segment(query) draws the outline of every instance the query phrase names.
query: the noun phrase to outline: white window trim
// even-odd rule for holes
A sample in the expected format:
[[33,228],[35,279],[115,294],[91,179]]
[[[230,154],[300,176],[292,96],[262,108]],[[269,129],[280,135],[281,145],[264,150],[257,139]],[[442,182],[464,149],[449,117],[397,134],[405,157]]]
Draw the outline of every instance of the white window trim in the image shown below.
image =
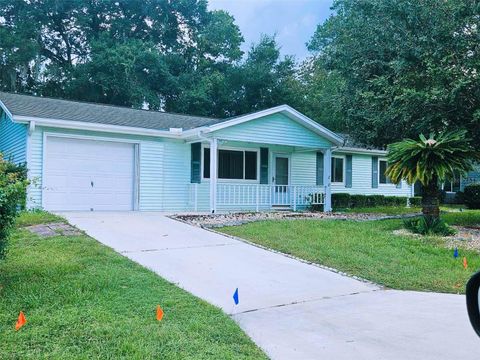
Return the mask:
[[380,159],[379,157],[378,162],[378,185],[383,187],[387,187],[396,186],[395,184],[391,182],[389,183],[381,183],[380,180],[381,175],[380,166],[380,162],[383,161],[387,163],[387,167],[388,166],[388,162],[386,158],[385,158]]
[[334,179],[334,175],[332,171],[331,176],[331,184],[334,185],[343,185],[343,187],[346,183],[346,156],[344,155],[334,155],[330,158],[332,159],[331,162],[332,166],[330,167],[330,171],[334,163],[334,159],[342,159],[343,161],[343,171],[342,169],[343,175],[342,177],[343,181],[341,182],[337,182],[333,181]]
[[[228,147],[219,146],[217,151],[223,150],[256,152],[257,156],[257,165],[256,178],[255,180],[245,179],[226,179],[218,177],[218,160],[217,163],[217,181],[225,183],[239,183],[237,182],[246,183],[260,183],[260,148],[236,147]],[[204,165],[205,164],[204,157],[204,149],[210,149],[210,146],[206,144],[202,144],[201,153],[201,176],[202,182],[209,182],[211,178],[204,178]],[[243,176],[245,176],[245,155],[243,158]],[[218,153],[217,156],[218,159]]]
[[454,183],[450,182],[450,190],[445,190],[445,182],[442,182],[441,187],[441,189],[447,193],[451,194],[455,194],[459,191],[461,191],[462,176],[460,174],[459,176],[459,190],[457,191],[453,191],[453,184]]

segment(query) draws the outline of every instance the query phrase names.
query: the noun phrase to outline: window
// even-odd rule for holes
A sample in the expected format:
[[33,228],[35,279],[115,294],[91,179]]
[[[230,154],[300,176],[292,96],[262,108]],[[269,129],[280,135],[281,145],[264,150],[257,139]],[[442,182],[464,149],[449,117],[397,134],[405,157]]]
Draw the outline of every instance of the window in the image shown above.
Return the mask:
[[243,151],[219,150],[218,155],[218,177],[221,179],[244,179],[244,165],[243,163],[244,159],[244,155]]
[[257,152],[247,151],[245,151],[245,179],[248,180],[256,180],[257,178]]
[[443,190],[447,192],[456,192],[460,191],[460,175],[459,173],[455,173],[455,175],[453,179],[446,179],[443,185]]
[[332,157],[332,165],[331,170],[332,182],[335,183],[343,183],[344,181],[344,158],[334,157]]
[[203,177],[206,178],[210,178],[210,149],[208,148],[204,148],[204,160],[203,165],[204,163],[203,170]]
[[[258,151],[228,150],[218,150],[218,179],[225,179],[248,180],[258,180]],[[204,157],[203,178],[210,178],[210,148],[204,148]]]
[[379,160],[379,183],[382,184],[391,184],[391,182],[390,180],[385,173],[386,173],[387,167],[388,166],[387,161],[383,160]]

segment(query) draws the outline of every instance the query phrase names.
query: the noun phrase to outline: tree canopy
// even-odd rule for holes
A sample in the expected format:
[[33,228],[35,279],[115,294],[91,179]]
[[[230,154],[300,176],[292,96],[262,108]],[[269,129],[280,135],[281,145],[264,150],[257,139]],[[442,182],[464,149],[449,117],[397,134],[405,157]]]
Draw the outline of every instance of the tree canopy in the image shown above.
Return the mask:
[[274,37],[263,36],[258,44],[252,46],[245,59],[240,46],[245,41],[232,16],[224,11],[208,11],[206,0],[106,0],[102,1],[84,0],[59,1],[55,0],[0,0],[0,89],[4,90],[73,99],[202,115],[223,117],[293,101],[289,84],[293,80],[296,64],[291,57],[282,58]]
[[334,131],[350,132],[359,142],[382,147],[406,137],[416,138],[420,133],[443,132],[447,130],[466,129],[474,142],[480,143],[480,0],[334,0],[332,17],[318,26],[308,45],[312,55],[300,63],[292,56],[282,56],[275,36],[262,35],[244,55],[242,50],[243,36],[233,17],[227,11],[207,9],[207,0],[0,0],[0,90],[215,117],[229,117],[282,104],[289,104]]
[[478,71],[480,67],[480,3],[476,0],[423,0],[419,1],[401,0],[336,0],[333,5],[334,15],[318,27],[308,46],[316,55],[319,66],[331,73],[336,73],[345,83],[338,98],[347,127],[361,141],[381,146],[405,137],[416,137],[420,134],[465,128],[477,144],[480,140],[480,80]]

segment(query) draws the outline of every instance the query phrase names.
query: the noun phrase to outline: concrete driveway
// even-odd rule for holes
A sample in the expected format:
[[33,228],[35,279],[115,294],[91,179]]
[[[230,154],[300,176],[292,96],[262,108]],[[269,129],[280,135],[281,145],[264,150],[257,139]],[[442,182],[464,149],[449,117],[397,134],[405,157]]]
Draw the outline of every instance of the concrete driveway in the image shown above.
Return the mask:
[[[466,312],[464,296],[388,290],[271,252],[245,243],[170,219],[160,213],[63,213],[67,220],[99,241],[197,296],[219,307],[232,316],[254,341],[273,359],[407,359],[436,360],[456,358],[478,360],[480,356],[480,341],[471,329]],[[231,297],[238,286],[241,304],[235,306]]]

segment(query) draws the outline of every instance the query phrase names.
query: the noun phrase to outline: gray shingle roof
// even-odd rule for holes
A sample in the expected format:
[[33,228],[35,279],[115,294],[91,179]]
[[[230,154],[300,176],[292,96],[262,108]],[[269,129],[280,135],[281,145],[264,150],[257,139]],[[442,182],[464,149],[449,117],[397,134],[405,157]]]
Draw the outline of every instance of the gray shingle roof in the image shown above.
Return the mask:
[[22,116],[63,120],[132,127],[156,130],[167,130],[171,128],[182,128],[185,130],[211,125],[225,121],[225,119],[219,119],[204,117],[135,109],[124,107],[49,98],[0,92],[0,99],[11,113],[14,116]]

